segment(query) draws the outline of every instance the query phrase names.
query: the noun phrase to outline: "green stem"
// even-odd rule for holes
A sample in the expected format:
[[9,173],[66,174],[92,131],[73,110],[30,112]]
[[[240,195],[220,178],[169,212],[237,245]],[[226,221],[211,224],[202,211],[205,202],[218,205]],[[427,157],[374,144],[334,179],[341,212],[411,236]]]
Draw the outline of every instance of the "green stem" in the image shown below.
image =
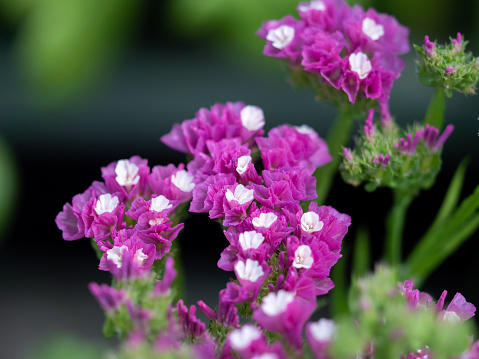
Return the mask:
[[351,135],[353,124],[354,112],[351,106],[344,106],[339,108],[337,116],[331,127],[327,137],[327,142],[330,153],[332,157],[332,161],[316,170],[315,175],[317,182],[316,187],[318,196],[315,201],[320,205],[324,204],[328,195],[335,175],[341,160],[341,148],[346,145]]
[[333,318],[337,318],[343,315],[349,314],[348,294],[347,287],[347,281],[346,258],[348,258],[348,253],[347,248],[343,248],[343,256],[334,266],[331,271],[331,278],[333,281],[335,286],[333,290],[330,291],[331,307],[330,307]]
[[443,89],[439,87],[435,89],[435,92],[428,107],[428,108],[424,122],[424,124],[429,124],[435,127],[441,131],[442,125],[443,127],[445,109],[446,95]]
[[402,237],[406,215],[406,212],[414,196],[413,194],[401,192],[397,190],[393,190],[394,200],[392,208],[386,219],[386,236],[385,257],[388,263],[392,265],[399,265],[401,261],[402,251]]

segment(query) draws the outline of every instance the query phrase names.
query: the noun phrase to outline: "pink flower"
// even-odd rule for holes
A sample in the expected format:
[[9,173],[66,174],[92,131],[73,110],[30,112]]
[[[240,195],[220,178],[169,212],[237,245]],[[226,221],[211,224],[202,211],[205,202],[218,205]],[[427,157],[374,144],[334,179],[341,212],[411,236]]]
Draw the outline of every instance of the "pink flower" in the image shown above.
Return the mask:
[[175,124],[171,132],[161,137],[161,141],[175,150],[196,156],[201,153],[208,154],[207,143],[209,141],[217,142],[226,139],[239,138],[241,143],[249,143],[254,137],[262,134],[262,128],[264,124],[264,117],[260,108],[255,106],[247,106],[241,102],[228,102],[225,104],[215,104],[210,109],[202,108],[198,111],[194,119],[183,121],[181,125]]

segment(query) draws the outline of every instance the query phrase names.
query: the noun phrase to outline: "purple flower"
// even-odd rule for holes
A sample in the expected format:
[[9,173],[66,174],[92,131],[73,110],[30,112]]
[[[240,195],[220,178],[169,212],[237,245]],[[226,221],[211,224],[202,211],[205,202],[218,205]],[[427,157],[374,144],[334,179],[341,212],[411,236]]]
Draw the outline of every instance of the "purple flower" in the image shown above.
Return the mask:
[[138,222],[135,228],[136,228],[138,237],[145,243],[154,245],[155,249],[155,259],[159,259],[163,257],[165,253],[169,251],[171,247],[171,243],[177,236],[180,230],[185,226],[182,222],[173,227],[173,224],[164,212],[149,211],[144,213],[138,218]]
[[205,324],[196,318],[196,306],[191,305],[188,313],[188,308],[184,305],[183,300],[179,300],[176,307],[180,327],[182,328],[183,334],[184,337],[192,340],[200,338],[205,336]]
[[[114,236],[114,245],[104,253],[100,261],[99,269],[109,271],[118,270],[125,266],[132,265],[139,271],[148,271],[153,264],[155,257],[155,246],[151,244],[146,244],[134,234],[130,236],[126,235],[126,231],[123,230],[123,235],[118,235]],[[125,263],[130,261],[133,263]]]
[[295,167],[290,169],[264,170],[262,174],[265,182],[265,186],[253,184],[252,185],[255,190],[254,195],[256,200],[263,205],[272,209],[278,207],[282,207],[313,199],[317,197],[316,188],[316,179],[311,174],[310,170],[303,167]]
[[442,147],[447,139],[450,135],[454,129],[454,126],[451,124],[447,126],[439,138],[437,138],[439,134],[439,130],[428,124],[427,123],[421,133],[421,139],[426,147],[435,152],[439,151]]
[[[107,191],[105,185],[99,182],[94,182],[84,193],[74,196],[72,200],[72,204],[66,203],[63,207],[63,211],[58,214],[55,220],[57,226],[62,232],[63,239],[70,241],[79,239],[85,237],[85,221],[82,215],[83,208],[94,198]],[[93,218],[89,222],[91,226]]]
[[[462,322],[474,316],[476,309],[474,305],[466,301],[465,297],[457,292],[453,299],[448,306],[446,310],[442,310],[442,304],[439,309],[439,301],[437,310],[440,310],[438,317],[444,321],[457,322]],[[446,290],[441,297],[443,302],[443,296],[445,296]]]
[[89,288],[91,292],[106,312],[111,314],[122,306],[125,302],[126,297],[126,293],[124,290],[118,289],[113,288],[105,284],[99,285],[93,282],[89,284]]
[[253,106],[246,106],[243,102],[227,103],[225,104],[215,104],[210,109],[202,108],[198,111],[194,119],[184,121],[181,125],[175,124],[171,132],[161,137],[161,141],[175,150],[196,156],[200,153],[208,154],[207,143],[209,141],[217,142],[227,138],[239,138],[242,143],[248,143],[256,136],[262,135],[262,128],[264,124],[264,117],[263,112],[259,107]]
[[237,314],[237,309],[234,303],[226,299],[229,299],[224,288],[219,292],[219,303],[218,307],[217,312],[214,311],[209,307],[203,301],[199,301],[198,305],[203,312],[209,319],[213,320],[217,323],[233,328],[239,328],[239,318]]
[[345,22],[344,31],[351,44],[352,50],[360,48],[365,52],[371,53],[376,52],[393,53],[394,55],[407,53],[410,49],[408,40],[409,30],[405,27],[399,24],[395,18],[386,14],[380,14],[371,8],[365,12],[360,6],[355,5]]
[[184,164],[180,164],[177,168],[172,163],[167,166],[154,166],[148,180],[148,181],[154,193],[162,195],[168,199],[184,203],[190,201],[195,184],[193,181],[193,176],[184,169]]
[[207,178],[204,182],[198,184],[193,190],[193,198],[191,202],[189,212],[202,213],[210,212],[210,218],[218,218],[224,216],[223,201],[225,197],[226,187],[236,184],[236,178],[232,175],[218,174]]
[[140,196],[147,195],[148,185],[148,178],[150,170],[147,164],[147,160],[142,159],[138,156],[134,156],[129,159],[125,159],[110,163],[109,165],[101,169],[103,178],[109,193],[117,193],[120,201],[131,200]]
[[270,57],[274,57],[282,59],[287,59],[291,64],[296,64],[300,61],[301,53],[301,45],[302,43],[300,35],[304,25],[301,21],[296,20],[291,16],[289,15],[280,20],[272,20],[264,22],[259,30],[258,29],[257,35],[265,40],[266,44],[263,51],[263,54]]
[[297,9],[300,16],[308,28],[317,28],[324,31],[333,32],[342,28],[342,24],[350,9],[347,3],[342,0],[315,0],[308,2],[303,2],[298,5]]
[[301,63],[305,71],[316,73],[320,75],[331,84],[334,88],[339,89],[345,68],[345,64],[340,56],[341,51],[348,45],[342,33],[338,32],[330,33],[324,32],[315,28],[309,28],[304,31],[303,36],[305,42],[302,53],[303,58]]
[[336,325],[332,320],[323,318],[316,322],[311,322],[307,324],[306,329],[306,337],[310,348],[314,355],[318,359],[325,359],[329,358],[328,350],[333,340],[336,333]]
[[327,145],[312,129],[306,126],[295,128],[288,125],[283,125],[269,130],[268,137],[262,138],[257,138],[256,141],[260,149],[264,167],[268,170],[284,168],[289,168],[298,166],[308,169],[312,174],[316,168],[321,166],[331,161]]
[[174,267],[174,261],[172,257],[167,257],[165,263],[165,267],[162,279],[158,281],[155,286],[154,293],[157,296],[166,296],[170,294],[173,281],[176,279],[177,273]]
[[314,310],[316,303],[312,303],[304,300],[296,296],[294,292],[289,292],[281,289],[277,292],[272,292],[263,298],[261,306],[253,313],[253,319],[259,323],[263,328],[281,335],[295,348],[300,352],[302,347],[302,331],[305,323]]
[[427,55],[430,56],[432,55],[435,48],[435,47],[434,43],[430,41],[428,36],[426,35],[424,39],[424,47],[423,45],[425,52],[426,50]]

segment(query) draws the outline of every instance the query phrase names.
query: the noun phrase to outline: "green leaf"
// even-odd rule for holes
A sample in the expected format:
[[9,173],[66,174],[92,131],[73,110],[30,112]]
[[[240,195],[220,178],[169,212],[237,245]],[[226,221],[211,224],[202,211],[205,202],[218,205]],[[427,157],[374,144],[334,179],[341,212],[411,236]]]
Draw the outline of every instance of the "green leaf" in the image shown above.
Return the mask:
[[469,161],[466,157],[460,163],[452,179],[440,208],[432,224],[426,233],[412,251],[407,261],[410,264],[417,261],[422,261],[422,257],[435,248],[437,248],[438,244],[436,240],[438,233],[438,228],[443,225],[444,221],[446,221],[453,211],[456,210],[463,184],[466,170]]
[[424,241],[428,244],[421,246],[419,250],[415,250],[407,261],[407,265],[412,275],[418,278],[417,281],[423,280],[445,259],[450,255],[479,228],[479,184],[473,193],[463,200],[458,209],[451,215],[426,234],[420,242]]
[[462,188],[464,180],[465,173],[470,159],[464,158],[459,165],[451,181],[443,201],[436,217],[433,223],[432,227],[445,220],[452,212],[456,208]]

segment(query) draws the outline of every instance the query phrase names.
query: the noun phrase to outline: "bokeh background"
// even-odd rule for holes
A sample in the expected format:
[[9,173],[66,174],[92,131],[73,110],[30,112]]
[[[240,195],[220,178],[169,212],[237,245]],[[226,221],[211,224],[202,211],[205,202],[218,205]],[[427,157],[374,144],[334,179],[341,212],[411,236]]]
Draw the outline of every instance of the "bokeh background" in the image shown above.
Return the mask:
[[[289,86],[279,63],[262,55],[263,41],[254,35],[263,21],[295,13],[296,0],[68,0],[0,0],[0,356],[6,358],[31,358],[54,357],[49,346],[59,337],[64,338],[60,348],[72,355],[72,348],[85,346],[72,339],[87,340],[90,348],[115,346],[115,340],[102,339],[103,313],[86,288],[90,281],[109,283],[109,275],[97,270],[97,261],[88,241],[64,242],[53,220],[64,204],[100,177],[100,167],[116,160],[136,155],[149,159],[150,166],[179,162],[185,159],[159,142],[159,137],[170,129],[173,123],[192,118],[197,110],[221,102],[240,100],[264,108],[267,130],[281,123],[310,124],[324,137],[335,114],[334,107],[314,101],[312,93]],[[405,234],[406,252],[432,220],[454,170],[463,157],[469,156],[470,162],[463,195],[470,193],[479,182],[478,98],[455,94],[447,104],[446,121],[457,127],[444,149],[444,166],[435,186],[413,201]],[[469,50],[479,54],[479,2],[474,0],[388,0],[369,0],[360,3],[391,14],[411,29],[410,40],[420,45],[425,34],[443,43],[459,31],[470,41]],[[186,302],[191,305],[200,299],[215,307],[218,294],[230,277],[215,266],[226,243],[219,228],[202,215],[190,216],[180,239],[188,292]],[[377,260],[381,252],[384,215],[391,201],[389,191],[379,190],[372,194],[343,184],[339,176],[327,203],[353,217],[351,230],[344,243],[352,242],[358,223],[370,225],[373,237],[372,248]],[[429,278],[423,287],[437,298],[443,289],[464,294],[469,301],[479,306],[477,254],[479,237],[477,233]],[[432,91],[416,81],[413,52],[403,57],[407,67],[391,92],[391,112],[401,124],[422,120]]]

